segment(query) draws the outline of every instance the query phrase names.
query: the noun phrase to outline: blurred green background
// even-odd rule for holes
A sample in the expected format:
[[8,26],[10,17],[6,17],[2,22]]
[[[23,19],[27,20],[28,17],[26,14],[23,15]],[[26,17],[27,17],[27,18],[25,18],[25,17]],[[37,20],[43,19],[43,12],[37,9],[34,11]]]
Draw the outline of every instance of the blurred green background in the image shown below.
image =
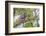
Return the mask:
[[[25,13],[27,22],[24,22],[23,28],[24,27],[33,27],[33,24],[36,19],[36,16],[33,16],[33,8],[15,8],[13,9],[14,11],[14,15],[13,16],[21,15],[21,14]],[[18,22],[19,22],[19,21],[18,20]],[[14,23],[14,25],[15,25],[15,24]]]

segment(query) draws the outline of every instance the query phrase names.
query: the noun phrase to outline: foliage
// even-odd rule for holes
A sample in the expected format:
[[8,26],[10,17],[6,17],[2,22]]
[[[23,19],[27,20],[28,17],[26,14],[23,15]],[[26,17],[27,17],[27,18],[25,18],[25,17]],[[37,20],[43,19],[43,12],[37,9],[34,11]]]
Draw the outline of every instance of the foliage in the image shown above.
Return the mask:
[[[33,16],[33,9],[31,8],[14,8],[14,15],[17,16],[15,15],[20,15],[25,13],[26,17],[26,19],[28,23],[25,22],[24,28],[25,27],[33,27],[33,23],[35,20],[36,16]],[[19,22],[19,21],[18,20],[18,22]]]

